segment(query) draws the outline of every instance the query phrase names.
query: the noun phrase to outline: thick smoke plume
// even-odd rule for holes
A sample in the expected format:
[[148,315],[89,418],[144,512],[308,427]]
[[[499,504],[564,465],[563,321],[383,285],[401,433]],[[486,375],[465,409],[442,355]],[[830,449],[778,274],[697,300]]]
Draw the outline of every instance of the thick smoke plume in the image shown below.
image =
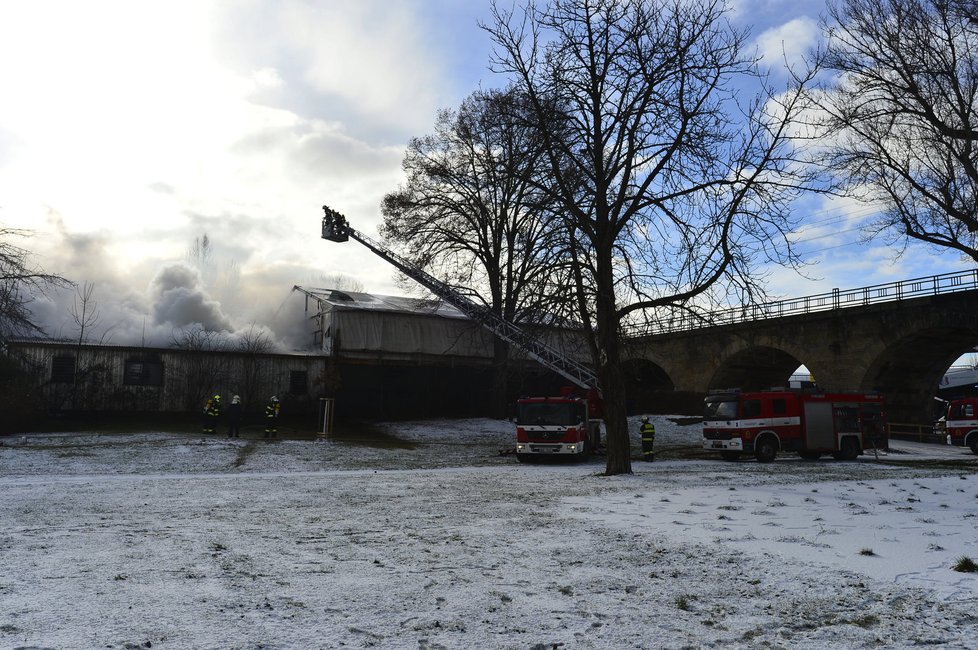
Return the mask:
[[209,297],[202,283],[200,274],[196,269],[184,264],[173,264],[165,266],[153,279],[150,288],[153,321],[154,325],[169,325],[176,329],[196,325],[206,331],[232,331],[234,328],[229,318],[222,312],[220,303]]

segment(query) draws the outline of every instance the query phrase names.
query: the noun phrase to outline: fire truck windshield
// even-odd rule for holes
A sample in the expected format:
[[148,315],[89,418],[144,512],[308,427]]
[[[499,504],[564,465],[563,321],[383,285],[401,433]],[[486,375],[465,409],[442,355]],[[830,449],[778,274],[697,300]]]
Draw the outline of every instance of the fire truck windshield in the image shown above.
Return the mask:
[[705,403],[704,420],[731,420],[737,417],[738,400],[734,399],[721,399],[719,400],[707,400]]
[[532,402],[519,404],[518,424],[533,426],[553,425],[562,426],[572,426],[586,420],[583,404],[575,402]]

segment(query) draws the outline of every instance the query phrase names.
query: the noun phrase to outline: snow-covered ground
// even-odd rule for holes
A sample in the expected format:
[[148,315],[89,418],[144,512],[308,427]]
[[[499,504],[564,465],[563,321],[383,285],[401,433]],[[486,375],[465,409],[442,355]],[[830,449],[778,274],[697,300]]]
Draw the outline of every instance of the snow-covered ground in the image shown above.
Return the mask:
[[522,465],[498,451],[512,447],[511,424],[490,419],[389,424],[385,428],[410,443],[231,439],[169,434],[36,434],[0,439],[0,648],[614,648],[829,648],[934,646],[972,649],[978,636],[978,575],[951,569],[962,555],[978,560],[978,458],[965,449],[894,441],[892,454],[851,463],[780,458],[774,464],[727,463],[700,454],[698,426],[683,426],[656,416],[660,461],[648,464],[635,460],[633,476],[602,477],[603,458],[580,464]]

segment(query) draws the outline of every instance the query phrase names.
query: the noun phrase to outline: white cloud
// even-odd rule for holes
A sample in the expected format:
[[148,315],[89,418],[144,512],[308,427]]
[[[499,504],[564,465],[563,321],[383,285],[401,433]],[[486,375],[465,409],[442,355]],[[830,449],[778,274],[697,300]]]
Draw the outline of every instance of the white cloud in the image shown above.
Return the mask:
[[806,54],[818,42],[820,30],[817,21],[807,17],[799,17],[791,20],[781,25],[766,30],[757,38],[757,46],[763,62],[773,70],[781,69],[786,63],[791,69],[802,63]]
[[[393,107],[414,91],[417,107],[434,105],[404,70],[413,66],[424,71],[430,87],[434,66],[399,43],[412,39],[393,37],[416,31],[406,10],[390,11],[377,29],[369,29],[371,16],[356,8],[348,18],[334,9],[318,17],[312,5],[255,2],[234,7],[194,2],[41,2],[0,4],[0,82],[5,98],[0,104],[0,132],[3,143],[17,143],[0,157],[0,222],[42,231],[52,227],[48,214],[58,214],[56,229],[71,236],[55,235],[48,243],[64,246],[71,237],[97,232],[117,274],[144,287],[161,264],[180,259],[195,236],[222,228],[222,240],[243,252],[244,272],[259,276],[264,265],[283,259],[329,273],[331,261],[349,254],[322,255],[326,244],[317,238],[319,204],[334,201],[367,231],[378,221],[380,198],[400,181],[401,146],[375,145],[349,133],[348,124],[361,123],[356,111],[381,112],[388,124],[403,119]],[[281,24],[297,29],[300,35],[271,34],[274,44],[252,39],[241,47],[298,49],[297,57],[317,83],[305,93],[344,92],[352,104],[330,120],[252,101],[255,94],[301,84],[302,79],[283,75],[273,59],[254,58],[244,70],[229,68],[224,44],[213,37],[228,12],[292,16]],[[335,38],[348,31],[366,34],[347,37],[348,60],[359,63],[331,77],[321,58],[329,54],[313,42],[317,36]],[[57,271],[81,283],[96,269],[63,249],[40,246]],[[354,266],[384,283],[393,271],[378,259]],[[355,54],[356,49],[381,51],[390,45],[395,51],[375,58]],[[312,21],[299,30],[302,18]],[[351,102],[362,95],[363,106]]]

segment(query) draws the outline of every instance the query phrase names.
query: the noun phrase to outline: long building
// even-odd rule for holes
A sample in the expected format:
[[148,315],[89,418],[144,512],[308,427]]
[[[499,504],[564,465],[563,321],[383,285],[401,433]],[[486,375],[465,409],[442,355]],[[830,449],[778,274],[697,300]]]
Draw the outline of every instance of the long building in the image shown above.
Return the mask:
[[[335,398],[337,416],[373,418],[431,417],[489,415],[492,405],[494,337],[460,312],[443,302],[327,289],[295,287],[305,297],[304,314],[309,340],[307,349],[290,353],[263,353],[234,350],[193,349],[91,344],[60,340],[24,339],[8,341],[7,351],[30,375],[40,406],[46,410],[195,412],[211,394],[240,395],[247,407],[256,408],[274,394],[287,403],[290,411],[315,410],[321,397]],[[511,355],[508,402],[522,394],[556,392],[563,381],[513,350]],[[554,328],[537,328],[535,334],[545,336],[554,347],[575,340]],[[566,352],[580,357],[581,347]]]

